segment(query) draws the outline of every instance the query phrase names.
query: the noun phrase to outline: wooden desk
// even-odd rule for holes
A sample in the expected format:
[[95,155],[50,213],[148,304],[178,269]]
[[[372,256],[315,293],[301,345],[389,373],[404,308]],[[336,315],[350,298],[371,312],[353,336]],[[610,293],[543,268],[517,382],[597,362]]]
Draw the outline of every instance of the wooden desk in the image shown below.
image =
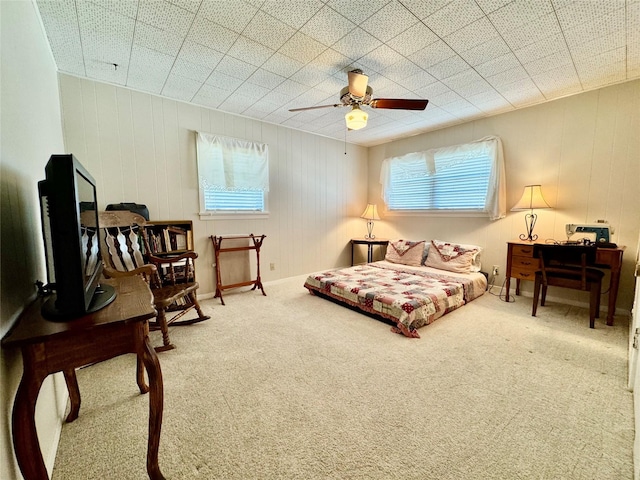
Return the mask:
[[[69,391],[71,410],[67,418],[67,423],[77,419],[80,406],[80,395],[74,369],[127,353],[135,353],[137,357],[137,382],[141,393],[149,392],[150,403],[147,460],[147,470],[151,480],[164,480],[158,464],[159,443],[163,411],[163,385],[160,364],[148,337],[148,320],[155,317],[156,313],[151,292],[146,282],[139,276],[103,280],[115,288],[117,296],[113,303],[95,313],[67,322],[52,322],[43,318],[40,311],[44,299],[40,298],[27,307],[12,330],[2,341],[2,347],[21,347],[24,371],[15,399],[12,417],[13,440],[17,461],[25,480],[49,479],[38,442],[34,415],[37,397],[43,381],[49,374],[63,371]],[[149,387],[145,384],[142,364],[146,369],[149,380]]]
[[[510,281],[512,277],[516,279],[516,295],[520,295],[520,280],[526,280],[533,281],[535,278],[535,272],[539,267],[539,259],[533,257],[533,246],[535,242],[518,241],[508,242],[508,247],[506,271],[506,298],[508,302],[510,287]],[[596,267],[603,268],[611,270],[608,301],[607,325],[613,325],[617,297],[619,285],[623,254],[626,246],[620,246],[616,248],[598,248],[596,252]]]
[[351,264],[353,267],[354,261],[354,245],[358,244],[367,245],[368,250],[367,255],[367,263],[373,262],[373,249],[374,245],[387,246],[390,240],[386,239],[374,239],[360,238],[351,239]]

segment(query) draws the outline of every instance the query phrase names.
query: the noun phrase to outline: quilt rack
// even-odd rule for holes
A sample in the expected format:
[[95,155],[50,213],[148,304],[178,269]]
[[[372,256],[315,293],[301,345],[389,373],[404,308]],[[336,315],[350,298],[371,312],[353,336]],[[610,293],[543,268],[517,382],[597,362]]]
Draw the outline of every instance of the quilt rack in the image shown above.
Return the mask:
[[[258,235],[251,234],[247,235],[210,236],[214,248],[215,256],[216,282],[216,292],[213,298],[220,298],[222,305],[225,305],[223,298],[223,290],[252,285],[251,291],[259,288],[264,296],[266,296],[261,280],[260,271],[260,249],[264,240],[267,235]],[[257,270],[256,278],[252,280],[236,283],[224,285],[222,283],[220,260],[220,253],[231,252],[246,251],[249,250],[255,250],[256,254]],[[239,246],[223,247],[223,241],[238,240],[244,239],[250,240],[246,246]]]

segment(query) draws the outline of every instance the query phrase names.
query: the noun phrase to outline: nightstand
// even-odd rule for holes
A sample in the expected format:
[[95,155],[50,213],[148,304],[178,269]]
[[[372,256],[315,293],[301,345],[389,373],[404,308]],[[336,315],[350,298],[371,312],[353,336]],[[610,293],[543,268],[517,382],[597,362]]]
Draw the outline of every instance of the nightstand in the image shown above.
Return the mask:
[[367,253],[367,263],[373,262],[373,247],[376,245],[387,247],[389,240],[387,239],[376,239],[356,238],[351,240],[351,264],[353,267],[354,261],[354,245],[367,245],[368,250]]

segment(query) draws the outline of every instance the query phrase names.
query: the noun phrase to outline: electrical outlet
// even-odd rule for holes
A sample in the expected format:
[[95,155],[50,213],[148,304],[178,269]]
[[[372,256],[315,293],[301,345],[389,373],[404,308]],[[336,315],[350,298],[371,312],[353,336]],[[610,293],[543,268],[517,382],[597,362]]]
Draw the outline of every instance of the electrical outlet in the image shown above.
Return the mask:
[[492,274],[493,276],[497,276],[499,273],[499,266],[497,265],[493,265]]
[[270,270],[273,271],[275,270],[275,263],[270,263]]

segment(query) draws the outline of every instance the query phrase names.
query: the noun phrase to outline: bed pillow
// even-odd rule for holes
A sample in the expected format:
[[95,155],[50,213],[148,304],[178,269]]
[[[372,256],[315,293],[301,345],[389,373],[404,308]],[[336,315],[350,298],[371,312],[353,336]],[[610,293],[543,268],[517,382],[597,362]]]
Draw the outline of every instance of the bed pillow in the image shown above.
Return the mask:
[[399,239],[401,240],[397,240],[391,241],[388,246],[385,258],[389,262],[413,266],[420,266],[425,242],[424,241],[412,241]]
[[474,264],[481,250],[478,246],[450,243],[437,240],[432,240],[428,255],[425,262],[425,266],[458,273],[469,273],[473,271],[479,271],[479,266]]

